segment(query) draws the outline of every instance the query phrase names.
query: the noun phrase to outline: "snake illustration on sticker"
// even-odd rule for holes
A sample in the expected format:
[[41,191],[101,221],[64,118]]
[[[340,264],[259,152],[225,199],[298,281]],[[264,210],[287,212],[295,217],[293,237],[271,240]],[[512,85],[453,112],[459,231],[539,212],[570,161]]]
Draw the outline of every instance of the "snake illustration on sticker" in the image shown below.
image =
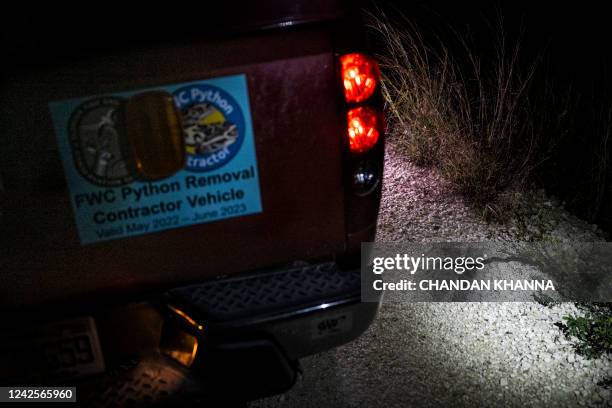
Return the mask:
[[209,171],[222,166],[233,158],[240,149],[244,136],[244,117],[238,105],[230,95],[221,89],[207,84],[197,84],[184,87],[174,92],[175,99],[182,114],[187,156],[187,169],[194,171]]
[[258,213],[262,211],[255,146],[246,79],[244,74],[192,82],[53,102],[49,103],[81,243],[86,244],[138,235]]

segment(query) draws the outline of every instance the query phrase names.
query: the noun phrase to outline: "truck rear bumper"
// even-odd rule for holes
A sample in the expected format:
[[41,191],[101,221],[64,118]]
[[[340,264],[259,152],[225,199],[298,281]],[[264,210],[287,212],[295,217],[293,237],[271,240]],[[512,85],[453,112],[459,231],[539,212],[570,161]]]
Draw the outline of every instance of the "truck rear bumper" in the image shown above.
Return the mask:
[[[359,269],[343,270],[332,262],[302,266],[176,288],[166,293],[163,299],[168,311],[164,328],[175,337],[177,332],[185,331],[196,339],[198,346],[189,365],[190,376],[195,376],[201,384],[205,384],[208,396],[225,399],[229,395],[240,400],[260,398],[282,392],[291,387],[297,378],[299,358],[324,351],[353,340],[367,329],[377,313],[379,302],[361,303],[361,277]],[[162,354],[164,348],[162,335]]]
[[243,277],[175,288],[167,293],[166,300],[169,309],[187,317],[184,321],[196,334],[200,332],[205,344],[219,344],[257,337],[267,338],[276,343],[289,360],[293,360],[329,349],[353,340],[366,330],[375,317],[379,302],[361,303],[361,278],[359,270],[341,270],[334,262],[292,268]]

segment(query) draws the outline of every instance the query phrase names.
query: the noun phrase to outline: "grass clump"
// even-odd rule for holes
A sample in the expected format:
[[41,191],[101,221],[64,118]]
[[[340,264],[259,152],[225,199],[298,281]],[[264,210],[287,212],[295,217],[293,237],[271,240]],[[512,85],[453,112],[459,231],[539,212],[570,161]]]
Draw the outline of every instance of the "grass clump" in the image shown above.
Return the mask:
[[418,165],[435,167],[489,219],[504,220],[521,201],[522,193],[529,183],[532,172],[544,159],[549,148],[542,129],[544,122],[548,126],[558,119],[537,111],[538,99],[531,96],[538,62],[534,61],[526,65],[519,63],[520,42],[510,47],[504,37],[503,23],[499,23],[492,41],[493,52],[485,59],[475,52],[475,47],[455,32],[455,44],[451,47],[441,39],[425,40],[420,29],[402,16],[394,21],[379,11],[368,15],[369,26],[380,51],[377,56],[381,66],[383,95],[386,103],[390,136],[396,138],[397,145]]
[[605,304],[596,304],[590,305],[580,304],[577,306],[586,311],[583,316],[564,316],[565,323],[558,323],[556,324],[563,332],[568,339],[573,339],[574,343],[574,348],[577,353],[589,359],[596,358],[603,354],[612,352],[612,304],[609,303]]

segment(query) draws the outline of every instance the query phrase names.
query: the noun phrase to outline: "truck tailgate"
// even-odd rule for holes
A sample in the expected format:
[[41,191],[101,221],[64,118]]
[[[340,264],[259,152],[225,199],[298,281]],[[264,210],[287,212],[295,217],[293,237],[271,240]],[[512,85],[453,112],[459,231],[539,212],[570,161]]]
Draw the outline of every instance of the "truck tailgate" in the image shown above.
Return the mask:
[[[342,180],[343,144],[335,59],[331,37],[325,28],[311,27],[282,32],[265,32],[242,37],[177,45],[172,44],[69,61],[51,70],[13,78],[4,86],[2,151],[0,165],[4,188],[1,207],[2,243],[0,302],[9,308],[73,299],[87,299],[134,294],[152,289],[208,279],[298,260],[328,257],[343,250],[345,244],[344,195]],[[49,102],[92,95],[104,95],[133,90],[244,74],[248,91],[262,212],[133,236],[84,244],[79,239],[71,195],[67,185],[56,134],[49,111]]]

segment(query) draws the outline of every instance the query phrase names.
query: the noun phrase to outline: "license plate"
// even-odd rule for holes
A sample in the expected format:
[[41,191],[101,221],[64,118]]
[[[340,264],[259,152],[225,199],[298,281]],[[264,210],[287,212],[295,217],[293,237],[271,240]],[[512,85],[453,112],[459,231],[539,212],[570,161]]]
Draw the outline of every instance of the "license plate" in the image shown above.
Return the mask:
[[27,328],[16,330],[3,335],[0,339],[0,380],[5,383],[8,379],[12,384],[16,381],[35,381],[40,378],[53,378],[59,381],[103,372],[105,366],[94,320],[90,317],[84,317]]

